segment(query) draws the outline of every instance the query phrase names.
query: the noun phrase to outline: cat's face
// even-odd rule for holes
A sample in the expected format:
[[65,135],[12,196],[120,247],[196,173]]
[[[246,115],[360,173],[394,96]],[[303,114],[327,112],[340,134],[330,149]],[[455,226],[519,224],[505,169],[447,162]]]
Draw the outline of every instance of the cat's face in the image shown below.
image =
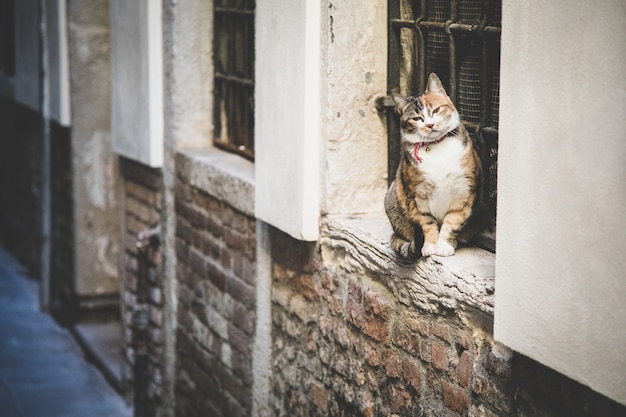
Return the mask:
[[459,115],[436,74],[432,73],[429,78],[426,90],[423,95],[406,98],[398,95],[392,96],[397,105],[396,109],[400,115],[402,136],[405,141],[412,143],[436,141],[458,126],[460,122]]

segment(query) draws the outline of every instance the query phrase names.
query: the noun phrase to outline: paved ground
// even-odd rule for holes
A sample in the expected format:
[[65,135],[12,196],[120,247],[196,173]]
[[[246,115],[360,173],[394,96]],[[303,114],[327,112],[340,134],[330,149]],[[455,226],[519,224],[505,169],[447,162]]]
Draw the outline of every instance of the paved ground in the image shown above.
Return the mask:
[[37,287],[34,282],[25,278],[20,265],[0,246],[0,417],[132,417],[132,410],[105,380],[101,373],[87,361],[75,340],[67,330],[61,327],[47,314],[40,312],[38,308]]

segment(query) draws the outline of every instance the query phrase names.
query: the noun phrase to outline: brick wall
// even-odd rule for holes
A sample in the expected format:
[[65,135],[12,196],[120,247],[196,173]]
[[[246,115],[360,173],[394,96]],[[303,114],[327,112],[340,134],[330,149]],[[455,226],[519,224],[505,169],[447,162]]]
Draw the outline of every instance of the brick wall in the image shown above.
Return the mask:
[[[298,242],[275,230],[272,236],[273,272],[272,303],[273,340],[272,365],[272,416],[524,416],[581,416],[626,415],[626,409],[583,386],[494,342],[492,338],[492,316],[466,307],[456,308],[430,301],[428,309],[420,309],[414,304],[403,303],[377,276],[358,266],[354,259],[341,253],[338,264],[322,258],[319,246]],[[343,247],[328,247],[327,251],[343,252]]]
[[178,281],[178,323],[176,352],[177,362],[175,387],[177,415],[189,417],[212,416],[234,417],[250,415],[252,404],[252,348],[255,323],[255,265],[256,250],[255,221],[226,204],[179,180],[175,192],[177,277]]
[[140,280],[144,281],[149,319],[148,331],[149,379],[148,395],[149,399],[147,415],[153,415],[160,404],[162,389],[163,346],[162,341],[162,308],[163,304],[160,254],[158,249],[150,253],[146,266],[145,275],[141,277],[137,244],[139,232],[148,230],[159,223],[161,210],[162,176],[160,170],[151,168],[135,162],[120,158],[120,168],[124,186],[124,219],[125,241],[122,304],[124,335],[123,343],[129,370],[127,377],[131,378],[135,355],[133,342],[133,312],[141,295],[137,291],[141,286]]

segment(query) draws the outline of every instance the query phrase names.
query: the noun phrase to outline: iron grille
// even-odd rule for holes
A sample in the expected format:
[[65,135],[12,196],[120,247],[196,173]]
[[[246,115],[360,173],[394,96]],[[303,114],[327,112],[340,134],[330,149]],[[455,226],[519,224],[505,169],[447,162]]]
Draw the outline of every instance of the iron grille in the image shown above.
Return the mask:
[[[501,12],[501,0],[388,0],[389,23],[388,28],[388,91],[410,96],[421,93],[425,88],[428,75],[432,72],[437,73],[458,110],[463,123],[470,133],[481,158],[485,175],[486,190],[484,200],[491,213],[491,225],[481,234],[479,245],[493,251],[495,247],[495,213],[497,169]],[[388,165],[389,181],[393,181],[399,160],[400,129],[398,119],[388,111]],[[389,111],[395,106],[391,97],[384,97],[383,106]]]
[[223,149],[240,154],[249,159],[254,159],[254,26],[255,0],[215,0],[215,17],[214,48],[215,77],[214,81],[215,95],[214,117],[215,133],[215,144]]

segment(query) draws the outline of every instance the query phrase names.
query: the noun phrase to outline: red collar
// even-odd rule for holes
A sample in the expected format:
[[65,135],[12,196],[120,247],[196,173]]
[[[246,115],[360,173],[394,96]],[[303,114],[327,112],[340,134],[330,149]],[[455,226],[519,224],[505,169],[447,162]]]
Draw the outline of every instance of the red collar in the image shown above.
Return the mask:
[[419,149],[423,146],[432,145],[437,144],[444,140],[447,136],[447,132],[439,139],[435,141],[431,142],[420,142],[416,143],[414,148],[413,153],[417,161],[421,163],[423,162],[423,160],[419,155]]

